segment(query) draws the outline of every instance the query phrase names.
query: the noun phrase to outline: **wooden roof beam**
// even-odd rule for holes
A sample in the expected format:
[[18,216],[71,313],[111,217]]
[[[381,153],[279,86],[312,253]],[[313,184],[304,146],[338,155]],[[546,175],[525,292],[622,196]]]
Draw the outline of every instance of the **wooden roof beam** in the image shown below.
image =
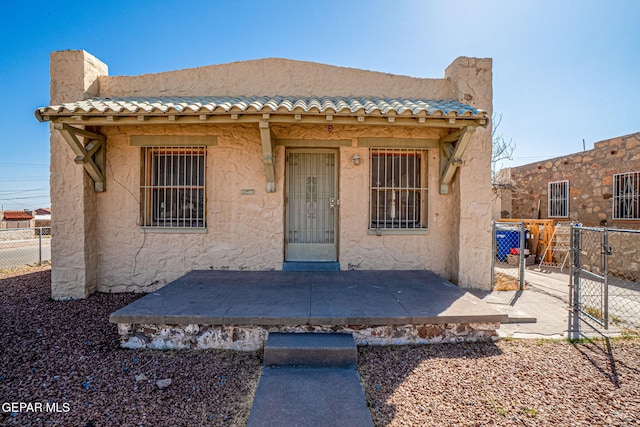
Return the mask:
[[[200,124],[204,123],[219,124],[258,123],[264,120],[261,115],[253,114],[234,114],[225,115],[221,114],[177,115],[172,120],[166,115],[113,116],[88,115],[82,116],[82,126],[100,126],[131,125],[176,124],[179,120],[180,124]],[[445,118],[405,117],[396,115],[391,122],[390,117],[380,116],[346,116],[333,115],[331,121],[332,125],[358,125],[387,126],[411,126],[458,129],[470,126],[482,126],[486,125],[486,119],[470,118],[458,118],[453,125]],[[271,114],[268,120],[271,124],[327,124],[327,115],[280,114]],[[77,126],[78,122],[74,117],[62,115],[58,116],[46,116],[46,120],[56,123],[67,123]]]
[[266,190],[268,193],[272,193],[276,191],[275,180],[275,157],[273,147],[275,138],[269,125],[268,121],[264,120],[259,122],[259,126],[263,152],[263,161],[265,169],[266,181]]

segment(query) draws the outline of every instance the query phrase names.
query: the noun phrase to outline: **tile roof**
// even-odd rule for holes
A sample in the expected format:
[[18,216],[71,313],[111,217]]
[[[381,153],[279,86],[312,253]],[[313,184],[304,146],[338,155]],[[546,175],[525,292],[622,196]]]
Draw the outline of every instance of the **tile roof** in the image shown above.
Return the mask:
[[3,219],[6,220],[29,220],[34,219],[32,215],[26,212],[22,211],[4,211],[3,214]]
[[486,118],[486,112],[455,100],[361,97],[308,97],[286,96],[249,96],[227,97],[206,96],[201,97],[147,97],[95,98],[39,108],[35,111],[40,120],[44,116],[90,115],[117,115],[122,116],[139,115],[241,113],[294,113],[327,114],[370,115],[398,115],[413,116]]

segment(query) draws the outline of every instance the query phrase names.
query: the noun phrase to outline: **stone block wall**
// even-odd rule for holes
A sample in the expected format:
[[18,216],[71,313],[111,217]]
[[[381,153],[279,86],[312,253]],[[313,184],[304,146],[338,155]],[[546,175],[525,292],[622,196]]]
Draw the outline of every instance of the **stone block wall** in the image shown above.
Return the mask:
[[640,229],[640,220],[613,220],[613,174],[640,171],[640,133],[613,138],[595,143],[594,149],[509,169],[510,178],[513,188],[508,196],[501,199],[503,212],[507,212],[511,218],[536,218],[539,203],[539,219],[548,219],[548,182],[569,180],[569,216],[566,220],[576,221],[585,226],[597,227],[602,226],[630,229]]
[[[608,230],[607,237],[607,244],[609,251],[607,258],[609,277],[615,280],[609,284],[624,282],[632,283],[637,287],[640,283],[640,233],[617,230]],[[603,243],[603,231],[584,230],[582,234],[580,257],[580,263],[583,268],[597,274],[604,274],[604,260],[602,247]]]
[[136,349],[181,350],[186,349],[227,349],[243,351],[257,351],[263,349],[269,334],[274,332],[295,333],[343,333],[352,334],[357,346],[381,345],[435,344],[469,342],[485,342],[497,340],[500,323],[465,323],[389,325],[378,326],[358,325],[341,326],[325,325],[272,326],[210,325],[198,325],[194,324],[184,325],[133,324],[123,323],[117,325],[122,347]]
[[618,278],[638,283],[640,283],[640,234],[634,233],[627,233],[611,231],[608,234],[608,244],[611,248],[611,253],[608,257],[608,267],[609,273]]

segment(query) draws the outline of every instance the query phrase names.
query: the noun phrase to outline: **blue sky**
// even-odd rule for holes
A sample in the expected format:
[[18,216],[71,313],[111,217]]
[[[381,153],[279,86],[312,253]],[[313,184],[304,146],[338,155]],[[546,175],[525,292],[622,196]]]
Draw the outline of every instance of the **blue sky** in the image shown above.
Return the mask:
[[409,1],[405,0],[245,1],[72,1],[4,2],[0,25],[0,99],[3,104],[0,127],[0,209],[19,209],[49,206],[49,126],[36,121],[32,112],[49,101],[49,52],[57,50],[84,49],[108,64],[111,75],[133,75],[267,57],[280,57],[420,77],[442,78],[445,68],[458,56],[491,57],[494,61],[494,112],[504,115],[498,131],[517,145],[513,161],[505,161],[501,166],[512,166],[581,151],[583,138],[589,150],[599,140],[640,131],[640,0],[620,0],[613,2],[584,0],[564,1]]

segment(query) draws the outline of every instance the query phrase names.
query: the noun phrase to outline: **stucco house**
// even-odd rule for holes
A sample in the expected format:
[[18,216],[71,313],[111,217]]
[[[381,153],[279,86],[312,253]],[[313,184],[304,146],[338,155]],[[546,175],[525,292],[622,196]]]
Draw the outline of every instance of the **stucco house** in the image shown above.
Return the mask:
[[9,229],[32,228],[34,227],[34,217],[32,212],[27,210],[21,210],[19,211],[0,211],[0,229]]
[[503,183],[508,183],[508,190],[502,190],[501,211],[512,218],[538,218],[577,222],[589,227],[611,227],[629,229],[640,229],[640,132],[632,134],[616,137],[596,142],[593,149],[551,159],[511,168],[501,171],[500,176]]
[[492,194],[490,164],[491,148],[489,120],[492,110],[492,60],[459,57],[445,71],[444,78],[418,78],[283,59],[263,59],[137,76],[109,76],[107,65],[82,50],[51,53],[51,105],[35,110],[37,119],[51,124],[52,255],[52,294],[54,298],[82,298],[93,292],[152,291],[194,269],[271,270],[315,268],[393,270],[428,269],[464,288],[490,288]]

